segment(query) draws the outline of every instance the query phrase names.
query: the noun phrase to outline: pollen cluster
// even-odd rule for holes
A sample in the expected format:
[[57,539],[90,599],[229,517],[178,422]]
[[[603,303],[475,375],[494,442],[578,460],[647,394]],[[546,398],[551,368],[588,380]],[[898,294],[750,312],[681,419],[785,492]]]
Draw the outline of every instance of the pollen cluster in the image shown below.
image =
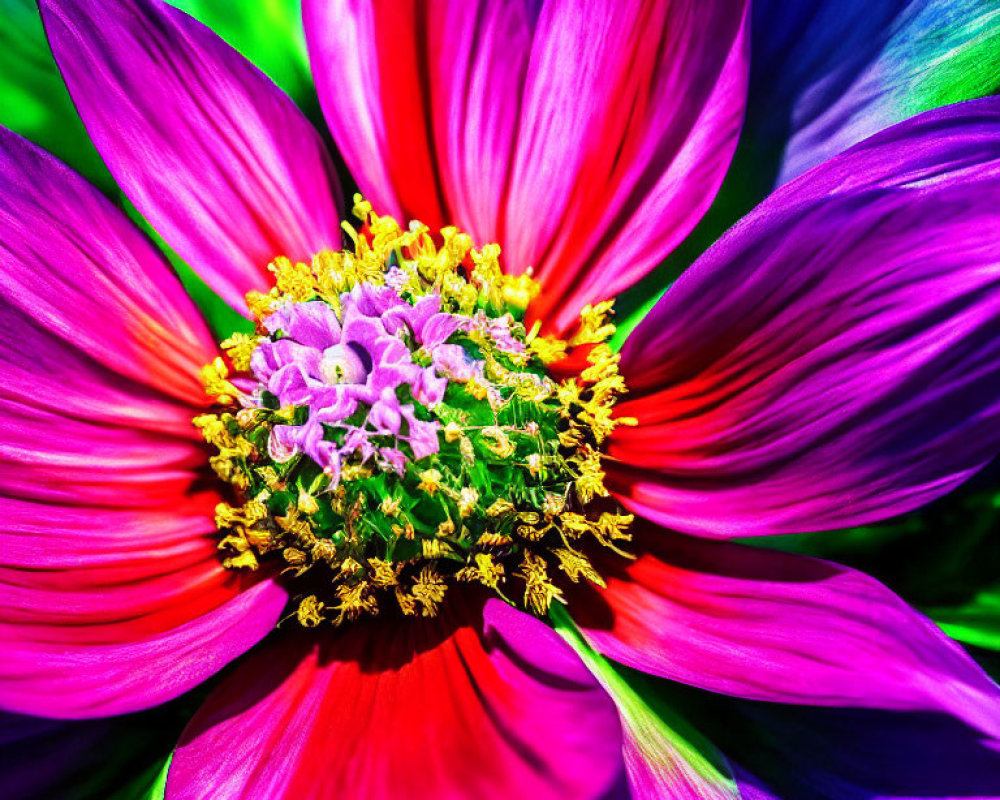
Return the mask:
[[557,577],[603,583],[586,553],[598,545],[621,552],[632,519],[607,499],[600,447],[616,426],[633,422],[613,415],[614,404],[625,391],[616,355],[606,343],[613,332],[610,302],[587,307],[568,342],[540,335],[540,324],[525,328],[525,310],[538,289],[529,276],[503,275],[496,244],[474,249],[470,237],[451,227],[434,234],[418,222],[405,229],[356,197],[357,229],[344,223],[353,249],[318,253],[309,264],[278,258],[270,266],[277,283],[268,294],[251,293],[246,300],[257,321],[255,335],[236,334],[222,344],[225,355],[203,369],[204,384],[218,408],[193,420],[215,452],[210,463],[217,475],[232,487],[235,502],[219,504],[216,515],[225,567],[254,570],[273,563],[292,579],[301,625],[335,624],[392,608],[406,615],[434,615],[454,584],[476,583],[539,615],[562,596]]

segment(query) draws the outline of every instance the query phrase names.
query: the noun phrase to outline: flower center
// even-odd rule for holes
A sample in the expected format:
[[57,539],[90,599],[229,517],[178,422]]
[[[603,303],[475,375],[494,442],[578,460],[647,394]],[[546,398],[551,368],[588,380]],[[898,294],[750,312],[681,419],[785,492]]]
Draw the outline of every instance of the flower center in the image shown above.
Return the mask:
[[[451,584],[476,582],[540,615],[561,595],[553,576],[603,583],[585,552],[596,544],[618,551],[632,519],[608,502],[599,447],[615,427],[632,421],[612,416],[613,404],[626,390],[608,344],[610,303],[584,308],[576,334],[567,342],[538,335],[539,325],[526,330],[523,311],[538,288],[528,276],[508,277],[500,271],[496,244],[473,250],[468,236],[448,227],[436,238],[418,222],[405,231],[358,198],[355,211],[364,224],[360,232],[344,224],[355,245],[352,251],[319,253],[309,265],[279,258],[270,266],[278,285],[267,294],[251,293],[247,301],[257,320],[256,335],[236,334],[222,344],[230,363],[220,358],[204,369],[206,389],[219,405],[218,412],[197,417],[194,422],[217,452],[210,461],[218,476],[233,486],[237,500],[216,510],[226,568],[254,570],[267,561],[281,562],[298,586],[296,618],[304,625],[341,622],[394,605],[406,614],[435,615]],[[558,380],[549,373],[553,365],[569,376]]]

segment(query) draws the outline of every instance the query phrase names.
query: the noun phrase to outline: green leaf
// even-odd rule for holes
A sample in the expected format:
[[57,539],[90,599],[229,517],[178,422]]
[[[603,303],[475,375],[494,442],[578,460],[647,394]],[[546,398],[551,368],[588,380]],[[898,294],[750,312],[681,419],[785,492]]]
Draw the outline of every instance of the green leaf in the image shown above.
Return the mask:
[[169,767],[172,761],[173,755],[171,754],[165,761],[153,784],[142,800],[164,800],[167,777]]
[[1000,581],[990,587],[977,592],[971,601],[960,605],[932,607],[924,610],[950,636],[961,642],[983,648],[1000,652]]

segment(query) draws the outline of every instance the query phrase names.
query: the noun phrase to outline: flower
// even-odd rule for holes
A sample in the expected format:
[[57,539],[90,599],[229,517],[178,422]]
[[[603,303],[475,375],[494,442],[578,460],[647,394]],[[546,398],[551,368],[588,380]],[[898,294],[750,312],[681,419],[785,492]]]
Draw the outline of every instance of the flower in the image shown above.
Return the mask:
[[[515,572],[484,549],[462,565],[481,587],[449,590],[442,551],[428,547],[403,596],[420,619],[373,613],[378,600],[355,576],[387,590],[399,585],[395,562],[338,561],[339,628],[326,624],[327,595],[306,594],[292,623],[268,638],[287,607],[286,579],[267,569],[264,519],[307,540],[330,486],[354,484],[369,436],[323,448],[298,427],[326,410],[368,404],[385,443],[386,481],[413,460],[432,502],[448,487],[445,469],[423,466],[401,420],[407,400],[362,394],[398,368],[436,397],[436,379],[474,382],[482,410],[497,400],[453,351],[391,346],[392,305],[416,340],[424,337],[413,295],[404,310],[370,275],[318,307],[303,264],[340,247],[339,189],[322,141],[286,98],[207,30],[153,0],[41,3],[52,47],[84,122],[118,182],[166,240],[236,309],[276,280],[286,325],[230,341],[233,362],[248,358],[255,384],[231,377],[200,317],[152,246],[85,181],[10,132],[0,135],[0,232],[4,323],[3,590],[0,703],[19,712],[62,718],[102,717],[152,706],[187,691],[239,657],[185,731],[168,776],[167,797],[475,796],[762,796],[762,777],[648,715],[598,653],[653,675],[766,705],[734,705],[748,729],[776,721],[777,750],[858,734],[856,727],[813,706],[857,708],[870,728],[927,732],[966,758],[955,786],[995,773],[998,690],[963,651],[879,583],[847,568],[718,539],[846,526],[909,510],[953,488],[996,454],[1000,348],[997,248],[1000,105],[994,98],[933,111],[885,130],[778,190],[689,269],[626,340],[619,360],[607,349],[601,304],[654,267],[692,228],[712,200],[734,149],[746,93],[746,5],[640,2],[630,9],[573,4],[391,7],[345,2],[308,2],[305,21],[317,85],[338,148],[375,209],[438,231],[457,223],[478,247],[499,241],[505,269],[534,273],[503,289],[504,308],[530,300],[522,332],[500,314],[462,317],[492,349],[517,353],[539,321],[546,344],[538,353],[572,409],[587,371],[618,369],[628,394],[604,417],[599,403],[557,446],[576,449],[607,431],[607,449],[580,460],[571,481],[583,510],[545,496],[525,521],[527,543],[549,515],[604,539],[589,562],[527,546]],[[237,510],[222,503],[227,483],[244,494],[258,477],[243,465],[269,451],[259,476],[269,492],[281,491],[278,465],[311,448],[317,465],[354,468],[275,510],[256,494]],[[568,643],[541,620],[487,595],[515,580],[525,587],[524,606],[540,613],[561,596],[586,641],[552,608]],[[264,388],[310,415],[269,424],[267,443],[238,434],[266,408]],[[420,539],[405,484],[380,501],[399,541]],[[203,364],[218,400],[259,397],[229,419],[208,412],[198,377]],[[576,340],[581,311],[588,358],[559,376],[560,339]],[[619,511],[588,503],[604,491],[639,517],[626,544]],[[331,558],[280,541],[290,568]],[[497,424],[487,436],[497,458],[512,458],[513,438]],[[512,500],[478,497],[483,519],[517,511]],[[555,585],[546,571],[550,555],[580,581]],[[321,317],[323,338],[281,335]],[[368,314],[358,292],[377,293],[390,307]],[[228,569],[216,552],[217,527],[239,531],[226,539]],[[196,416],[218,451],[206,452],[189,421]],[[384,284],[401,299],[407,275],[386,273]],[[443,423],[438,441],[461,447],[461,433]],[[486,304],[487,289],[471,287],[470,304]],[[368,333],[347,333],[353,312]]]

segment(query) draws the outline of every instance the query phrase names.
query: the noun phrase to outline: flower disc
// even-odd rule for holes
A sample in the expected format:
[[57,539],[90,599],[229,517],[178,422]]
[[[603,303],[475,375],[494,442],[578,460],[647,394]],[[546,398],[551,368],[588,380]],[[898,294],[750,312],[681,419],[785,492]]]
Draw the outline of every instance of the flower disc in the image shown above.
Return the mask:
[[[226,567],[256,569],[274,559],[301,581],[297,617],[305,626],[375,614],[389,597],[404,614],[435,615],[451,582],[476,582],[540,614],[561,594],[551,574],[601,582],[584,551],[595,542],[616,549],[632,519],[605,500],[600,445],[616,426],[630,421],[612,417],[613,404],[626,390],[608,344],[610,303],[584,309],[578,330],[569,342],[550,339],[524,327],[525,308],[538,289],[528,276],[510,277],[499,271],[497,245],[473,249],[468,237],[449,227],[436,238],[417,222],[405,231],[358,199],[356,212],[364,224],[360,232],[347,228],[355,243],[353,251],[319,253],[309,265],[278,258],[271,266],[277,286],[265,295],[251,293],[247,300],[257,319],[256,336],[237,334],[222,344],[230,363],[220,358],[204,369],[206,388],[222,408],[194,421],[218,452],[210,462],[218,475],[233,486],[238,503],[219,505],[217,517]],[[550,373],[554,366],[569,376],[557,381]]]

